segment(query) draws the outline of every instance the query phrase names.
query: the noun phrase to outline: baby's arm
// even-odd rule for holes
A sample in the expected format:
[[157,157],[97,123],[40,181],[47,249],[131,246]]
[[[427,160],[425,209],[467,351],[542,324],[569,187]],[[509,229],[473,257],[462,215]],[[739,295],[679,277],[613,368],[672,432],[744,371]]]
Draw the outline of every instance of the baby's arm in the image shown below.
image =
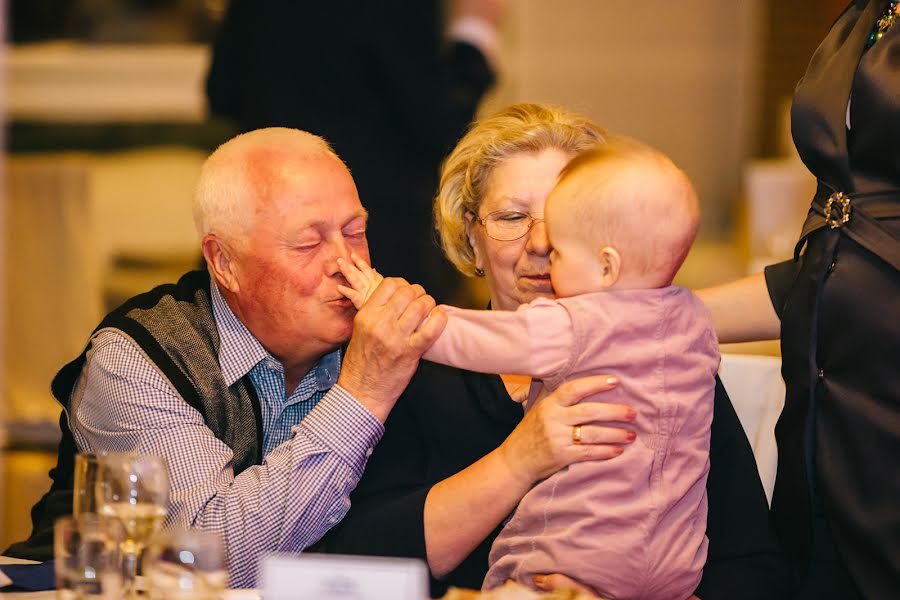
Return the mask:
[[[556,374],[568,364],[574,340],[570,318],[565,308],[551,300],[540,300],[517,311],[469,310],[443,305],[433,310],[442,310],[448,317],[446,328],[422,358],[432,361],[476,372],[517,374],[543,378]],[[351,287],[339,285],[338,290],[360,308],[384,278],[354,253],[350,262],[338,258],[338,265]]]
[[498,373],[526,375],[542,379],[555,375],[567,367],[572,351],[574,338],[568,313],[563,307],[548,299],[515,311],[470,310],[447,306],[441,307],[447,317],[447,324],[443,332],[423,357],[429,360],[468,370],[486,373]]

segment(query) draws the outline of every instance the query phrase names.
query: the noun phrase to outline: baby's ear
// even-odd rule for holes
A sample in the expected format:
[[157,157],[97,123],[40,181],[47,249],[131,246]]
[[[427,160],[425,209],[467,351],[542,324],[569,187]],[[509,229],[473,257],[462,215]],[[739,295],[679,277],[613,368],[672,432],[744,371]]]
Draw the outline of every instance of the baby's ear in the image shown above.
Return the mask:
[[601,285],[605,288],[610,288],[614,286],[620,277],[621,267],[621,257],[617,250],[609,245],[601,248],[598,254],[598,260],[600,265],[601,281]]

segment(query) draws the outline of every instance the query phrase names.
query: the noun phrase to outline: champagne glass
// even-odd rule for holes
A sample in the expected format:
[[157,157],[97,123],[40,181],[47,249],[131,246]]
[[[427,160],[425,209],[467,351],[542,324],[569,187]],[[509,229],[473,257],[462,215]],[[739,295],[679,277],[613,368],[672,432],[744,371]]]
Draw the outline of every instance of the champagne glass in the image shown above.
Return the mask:
[[135,586],[140,555],[150,537],[159,530],[167,513],[169,490],[168,470],[165,460],[159,456],[111,453],[101,457],[97,480],[96,500],[99,514],[119,519],[125,533],[122,549],[127,597],[134,598],[136,594]]
[[73,492],[73,516],[77,517],[82,514],[93,513],[97,512],[95,492],[99,462],[97,455],[89,453],[78,453],[75,458],[75,466]]

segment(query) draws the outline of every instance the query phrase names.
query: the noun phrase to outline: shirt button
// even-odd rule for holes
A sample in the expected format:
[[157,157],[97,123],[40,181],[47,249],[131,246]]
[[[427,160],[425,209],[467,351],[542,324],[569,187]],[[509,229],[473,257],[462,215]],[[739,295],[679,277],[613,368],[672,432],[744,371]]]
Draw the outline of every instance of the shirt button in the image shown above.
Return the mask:
[[824,380],[824,370],[821,368],[819,368],[818,371],[818,379],[822,380],[823,378]]
[[370,458],[373,453],[373,449],[369,448],[366,452],[366,457],[368,458],[369,456]]
[[826,274],[826,275],[830,275],[833,271],[835,267],[836,263],[836,261],[832,261],[827,269]]

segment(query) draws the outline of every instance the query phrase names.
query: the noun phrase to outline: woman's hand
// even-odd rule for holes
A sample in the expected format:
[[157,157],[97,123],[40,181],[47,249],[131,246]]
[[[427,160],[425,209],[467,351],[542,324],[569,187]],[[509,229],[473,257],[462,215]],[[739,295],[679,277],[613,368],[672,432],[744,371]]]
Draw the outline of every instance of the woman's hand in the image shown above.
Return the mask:
[[604,460],[616,457],[624,451],[624,446],[634,441],[635,431],[608,425],[608,423],[630,423],[636,418],[636,412],[628,406],[595,402],[579,403],[585,397],[612,389],[619,383],[615,377],[599,375],[569,381],[541,400],[526,413],[522,421],[499,448],[510,472],[518,479],[530,485],[573,463],[594,460]]

